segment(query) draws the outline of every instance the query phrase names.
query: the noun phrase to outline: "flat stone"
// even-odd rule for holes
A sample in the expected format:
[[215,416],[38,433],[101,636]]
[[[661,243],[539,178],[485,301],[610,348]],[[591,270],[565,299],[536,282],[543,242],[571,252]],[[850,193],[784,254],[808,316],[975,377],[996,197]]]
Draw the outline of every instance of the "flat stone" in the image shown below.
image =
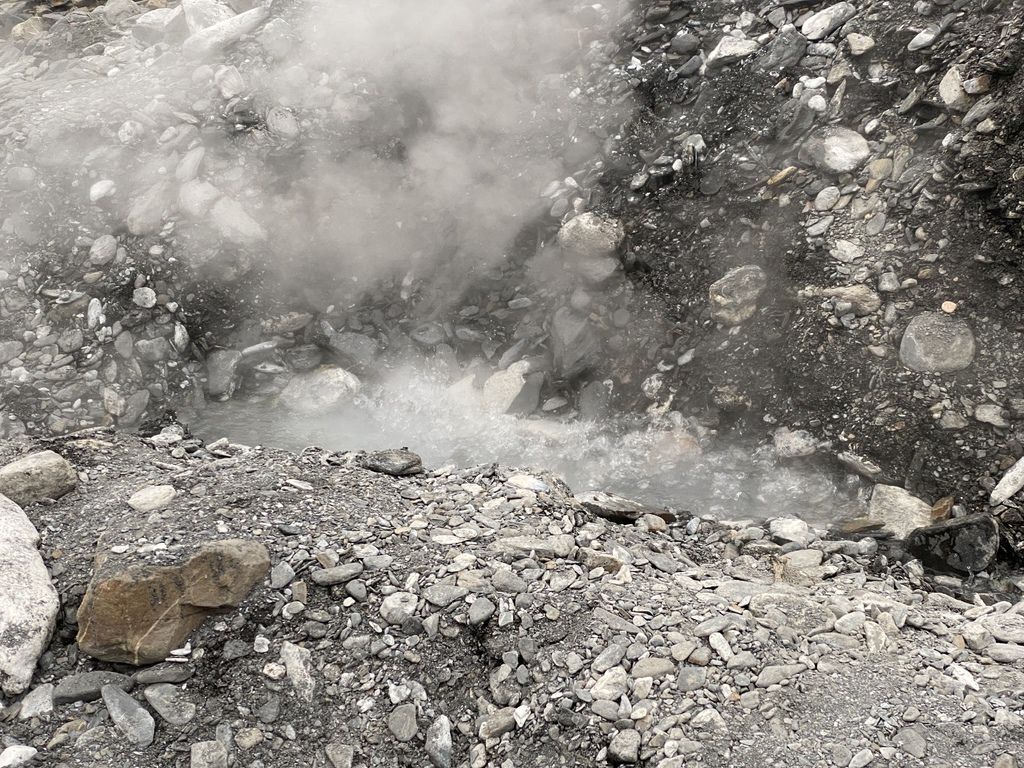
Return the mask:
[[450,719],[444,715],[440,715],[427,730],[425,738],[425,750],[434,768],[451,768],[453,746]]
[[435,606],[443,608],[460,599],[469,594],[469,590],[463,587],[445,584],[435,584],[423,590],[422,595],[428,602]]
[[516,728],[515,710],[512,707],[498,709],[481,720],[478,730],[478,736],[485,740],[495,738],[499,738],[503,735],[512,731]]
[[229,757],[227,749],[223,743],[215,740],[193,743],[190,748],[190,768],[229,768]]
[[101,670],[76,674],[63,678],[55,688],[53,694],[53,701],[56,706],[80,701],[90,702],[100,699],[102,688],[108,685],[114,685],[126,691],[130,691],[134,685],[132,677],[111,671]]
[[900,344],[899,356],[902,363],[913,370],[922,372],[941,373],[963,370],[972,364],[975,354],[975,339],[970,327],[963,320],[941,312],[925,312],[914,317],[906,328]]
[[725,35],[708,55],[706,63],[708,69],[713,69],[737,62],[754,54],[761,48],[760,43],[755,39],[736,37],[729,35]]
[[101,692],[104,703],[117,730],[121,732],[130,743],[140,747],[147,747],[153,742],[155,730],[155,722],[153,718],[134,698],[117,686],[111,685],[105,685]]
[[315,691],[316,685],[313,675],[312,655],[310,650],[285,640],[281,647],[281,661],[285,667],[288,678],[297,696],[305,702],[311,702]]
[[613,764],[636,764],[639,759],[639,750],[641,742],[641,734],[633,729],[619,730],[613,737],[608,748],[608,760]]
[[128,503],[136,512],[147,513],[157,511],[166,507],[173,501],[177,494],[176,489],[170,485],[154,485],[140,489],[129,498]]
[[931,505],[914,496],[901,487],[879,484],[874,487],[869,504],[868,515],[871,519],[881,522],[885,528],[900,538],[905,538],[912,530],[931,524]]
[[407,592],[395,592],[383,599],[380,609],[381,616],[391,625],[399,626],[415,614],[418,602],[417,596]]
[[400,705],[393,710],[388,718],[388,727],[395,739],[400,742],[407,742],[412,740],[418,731],[416,706],[413,702]]
[[357,562],[338,565],[334,567],[313,571],[310,576],[311,580],[318,585],[323,586],[331,586],[346,583],[360,576],[364,571],[363,563]]
[[808,668],[803,664],[784,664],[782,665],[772,665],[765,667],[759,675],[755,683],[757,688],[764,688],[781,683],[785,680],[794,678]]
[[181,690],[175,686],[168,683],[159,683],[145,688],[143,694],[150,705],[166,722],[176,726],[183,726],[190,722],[195,716],[197,709],[195,704],[187,700]]
[[628,675],[623,667],[617,666],[605,672],[590,689],[590,693],[593,698],[599,700],[617,700],[628,691]]
[[823,39],[840,27],[856,14],[856,8],[848,2],[840,2],[814,13],[805,20],[801,27],[801,31],[808,40],[815,41]]
[[669,658],[649,656],[636,661],[633,665],[630,671],[630,675],[634,678],[650,677],[657,678],[669,675],[675,672],[676,664]]

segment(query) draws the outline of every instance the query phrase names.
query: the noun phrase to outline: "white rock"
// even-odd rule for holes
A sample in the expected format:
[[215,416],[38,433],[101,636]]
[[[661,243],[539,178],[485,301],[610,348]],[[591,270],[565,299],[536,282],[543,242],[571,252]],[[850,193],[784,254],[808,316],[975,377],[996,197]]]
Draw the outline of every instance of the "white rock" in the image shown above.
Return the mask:
[[486,380],[483,387],[483,396],[485,407],[496,413],[529,413],[536,409],[539,399],[542,379],[530,375],[531,364],[526,360],[513,363],[504,370],[497,371]]
[[245,210],[237,201],[227,197],[221,197],[213,206],[211,213],[213,223],[223,237],[239,245],[252,245],[265,240],[267,236],[265,231]]
[[182,0],[181,7],[185,17],[189,32],[194,33],[230,19],[236,15],[228,4],[219,0]]
[[264,7],[256,7],[193,33],[186,40],[183,46],[183,51],[188,57],[199,58],[209,56],[226,47],[243,36],[252,32],[260,26],[267,17],[269,10]]
[[114,236],[108,234],[101,236],[95,240],[90,248],[89,257],[90,263],[97,266],[102,266],[112,261],[117,254],[118,242]]
[[76,471],[65,459],[55,452],[47,450],[27,455],[0,468],[0,493],[18,505],[28,505],[44,499],[57,499],[75,489],[78,479]]
[[840,127],[831,127],[819,130],[806,141],[800,151],[801,158],[812,163],[821,170],[832,173],[848,173],[856,170],[866,161],[870,154],[870,148],[865,138],[855,131]]
[[873,489],[868,511],[869,517],[883,523],[885,528],[901,539],[915,529],[931,524],[931,505],[916,497],[901,487],[881,484],[877,484]]
[[167,506],[177,495],[174,487],[169,485],[156,485],[142,488],[131,496],[127,502],[136,512],[145,513],[156,511]]
[[221,196],[220,190],[212,184],[206,181],[194,179],[182,184],[178,194],[178,205],[182,212],[193,218],[199,218],[205,215]]
[[708,55],[706,63],[707,68],[711,69],[733,63],[756,53],[761,47],[759,43],[753,39],[735,37],[728,35],[721,39],[714,49]]
[[1024,487],[1024,457],[1015,463],[1003,476],[993,489],[990,495],[990,503],[994,506],[1002,503],[1010,499]]
[[761,267],[754,265],[746,265],[729,270],[722,278],[712,284],[709,289],[709,296],[712,318],[725,325],[737,325],[744,322],[753,316],[757,308],[758,299],[767,286],[767,278]]
[[38,659],[45,650],[55,625],[60,602],[38,549],[39,533],[19,506],[5,496],[0,495],[0,687],[6,695],[18,695],[28,688]]
[[616,219],[586,212],[566,222],[561,228],[557,237],[560,248],[568,266],[587,281],[596,284],[606,281],[618,268],[619,264],[617,253],[625,236],[622,224]]
[[955,111],[964,112],[968,111],[974,102],[964,88],[962,75],[958,66],[953,66],[946,72],[939,85],[939,94],[946,106]]
[[801,28],[803,35],[812,41],[823,39],[855,15],[856,9],[853,5],[847,2],[840,2],[815,13],[806,19]]
[[310,373],[295,375],[280,393],[280,403],[287,408],[298,411],[315,413],[350,398],[359,392],[361,384],[356,376],[341,368],[325,368]]
[[20,768],[28,765],[33,762],[38,751],[33,747],[25,745],[14,745],[4,749],[0,756],[0,768]]

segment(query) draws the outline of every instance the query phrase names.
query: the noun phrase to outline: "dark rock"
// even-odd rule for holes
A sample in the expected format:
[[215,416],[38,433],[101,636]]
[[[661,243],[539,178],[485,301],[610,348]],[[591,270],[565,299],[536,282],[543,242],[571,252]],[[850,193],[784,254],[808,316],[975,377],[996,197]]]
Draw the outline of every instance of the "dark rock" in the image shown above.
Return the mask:
[[906,542],[907,550],[926,565],[937,570],[952,570],[964,573],[977,573],[990,567],[996,559],[1000,540],[999,525],[996,519],[985,513],[947,520],[937,524],[916,529],[907,536]]
[[416,454],[405,449],[390,449],[368,453],[361,461],[363,467],[372,471],[397,477],[423,473],[422,459]]
[[64,678],[55,688],[53,694],[54,706],[81,701],[88,702],[98,700],[101,696],[101,691],[105,686],[114,685],[126,691],[132,690],[134,683],[131,677],[110,671],[102,670],[77,674]]

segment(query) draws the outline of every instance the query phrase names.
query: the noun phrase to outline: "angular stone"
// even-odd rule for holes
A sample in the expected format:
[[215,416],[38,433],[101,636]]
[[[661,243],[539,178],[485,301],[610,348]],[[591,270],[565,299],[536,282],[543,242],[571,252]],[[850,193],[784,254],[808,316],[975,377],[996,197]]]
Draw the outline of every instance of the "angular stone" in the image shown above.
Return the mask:
[[626,671],[621,666],[616,666],[605,672],[590,689],[591,696],[597,700],[617,700],[628,691],[628,677]]
[[973,333],[965,321],[942,312],[924,312],[914,317],[907,326],[900,344],[899,356],[902,363],[913,370],[923,372],[941,373],[962,370],[972,365],[975,354],[975,341]]
[[362,574],[364,570],[364,566],[359,562],[353,562],[339,565],[331,568],[322,569],[312,572],[310,576],[311,580],[318,585],[323,586],[331,586],[346,583],[356,578]]
[[243,36],[256,30],[268,16],[269,10],[263,7],[257,7],[192,33],[184,42],[182,50],[188,57],[201,58],[210,56],[234,43]]
[[155,731],[155,722],[152,716],[134,698],[117,686],[111,685],[105,685],[101,692],[104,703],[116,728],[123,734],[130,743],[140,747],[147,747],[153,742]]
[[415,614],[418,602],[417,596],[407,592],[396,592],[384,598],[381,604],[380,611],[382,617],[390,624],[400,626]]
[[990,495],[990,503],[994,506],[1001,504],[1011,498],[1024,487],[1024,458],[1021,458],[1007,471],[993,489]]
[[708,69],[713,69],[733,63],[752,55],[760,49],[760,44],[754,39],[734,37],[730,35],[725,35],[708,55],[706,63]]
[[22,699],[18,716],[19,720],[28,720],[34,718],[47,718],[53,711],[53,700],[54,684],[40,684]]
[[[4,749],[0,754],[0,768],[20,768],[31,765],[36,761],[34,759],[39,751],[31,746],[14,744]],[[39,17],[30,17],[30,20],[35,20]]]
[[157,511],[169,505],[177,495],[175,488],[169,485],[158,485],[143,487],[129,498],[128,503],[136,512],[147,513]]
[[639,759],[639,750],[641,742],[641,734],[633,729],[619,730],[612,739],[608,748],[608,759],[613,765],[620,764],[626,764],[631,765],[637,763]]
[[931,505],[914,496],[901,487],[879,484],[874,487],[868,509],[868,516],[872,519],[883,523],[884,527],[899,538],[905,538],[912,530],[931,524]]
[[451,732],[451,723],[447,716],[441,714],[431,725],[426,732],[425,745],[425,750],[434,768],[451,768],[453,746]]
[[215,740],[193,743],[190,749],[190,768],[228,768],[229,763],[227,749],[223,743]]
[[218,541],[204,545],[184,563],[176,566],[153,566],[136,562],[130,557],[116,557],[105,551],[97,555],[93,576],[78,612],[78,642],[82,651],[98,659],[139,665],[161,661],[174,649],[179,647],[210,613],[237,606],[269,570],[269,556],[265,546],[258,542],[234,539]]
[[341,368],[323,368],[314,372],[297,375],[292,378],[281,392],[279,398],[281,405],[291,410],[307,413],[318,413],[340,402],[350,400],[361,389],[361,383],[356,376]]
[[176,726],[183,726],[190,722],[195,716],[197,709],[195,704],[187,700],[179,688],[166,682],[145,687],[143,694],[150,705],[166,722]]
[[624,228],[618,220],[589,212],[574,217],[564,224],[559,231],[557,239],[567,266],[582,277],[585,281],[596,284],[606,281],[619,267],[617,253],[625,236]]
[[423,590],[422,595],[430,604],[443,608],[446,607],[456,600],[463,598],[470,592],[467,588],[446,584],[435,584]]
[[722,278],[712,284],[709,289],[709,297],[712,317],[722,324],[731,326],[740,324],[751,318],[757,309],[758,299],[767,286],[767,277],[762,269],[755,265],[746,265],[729,270]]
[[480,723],[478,730],[478,736],[482,739],[500,738],[501,736],[514,730],[516,726],[515,713],[514,708],[503,708],[496,711],[485,717]]
[[372,471],[397,477],[419,474],[423,472],[422,460],[419,455],[406,449],[391,449],[372,452],[363,457],[361,463],[364,468]]
[[801,27],[801,31],[808,40],[817,41],[826,37],[841,26],[856,14],[856,9],[850,2],[839,2],[813,14],[805,20]]
[[58,499],[75,489],[78,479],[76,470],[62,457],[53,451],[47,450],[31,454],[8,464],[0,468],[0,493],[18,505],[23,507],[44,499]]
[[307,702],[312,701],[316,685],[312,672],[312,658],[311,651],[298,645],[285,641],[281,648],[281,660],[284,665],[289,679],[298,697]]
[[593,364],[600,347],[600,338],[586,315],[578,313],[569,307],[561,307],[555,313],[551,322],[551,343],[555,372],[560,376],[567,379],[573,379],[588,370]]
[[49,643],[59,608],[59,600],[46,567],[37,549],[40,540],[37,530],[19,506],[5,496],[0,495],[0,688],[6,695],[18,695],[29,687],[37,662]]
[[906,538],[907,550],[928,567],[939,570],[952,570],[964,573],[975,573],[986,570],[995,562],[1000,543],[999,526],[996,519],[986,514],[978,514],[960,518],[955,518],[914,530]]
[[759,675],[755,683],[756,687],[761,688],[766,688],[772,685],[778,684],[785,680],[793,678],[808,668],[803,664],[787,664],[783,665],[773,665],[765,667]]

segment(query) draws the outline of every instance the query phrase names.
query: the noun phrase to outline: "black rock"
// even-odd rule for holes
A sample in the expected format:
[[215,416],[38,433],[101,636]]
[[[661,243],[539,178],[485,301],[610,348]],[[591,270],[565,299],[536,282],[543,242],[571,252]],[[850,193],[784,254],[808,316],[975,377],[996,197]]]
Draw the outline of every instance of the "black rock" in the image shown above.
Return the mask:
[[129,676],[109,671],[94,671],[73,675],[62,680],[55,688],[53,694],[53,703],[58,705],[80,701],[94,701],[100,698],[103,687],[113,685],[125,691],[131,691],[135,683]]
[[977,573],[990,567],[996,559],[1000,541],[998,521],[985,513],[945,521],[937,524],[916,529],[909,534],[906,540],[906,549],[928,567],[938,570],[951,570],[963,573]]

